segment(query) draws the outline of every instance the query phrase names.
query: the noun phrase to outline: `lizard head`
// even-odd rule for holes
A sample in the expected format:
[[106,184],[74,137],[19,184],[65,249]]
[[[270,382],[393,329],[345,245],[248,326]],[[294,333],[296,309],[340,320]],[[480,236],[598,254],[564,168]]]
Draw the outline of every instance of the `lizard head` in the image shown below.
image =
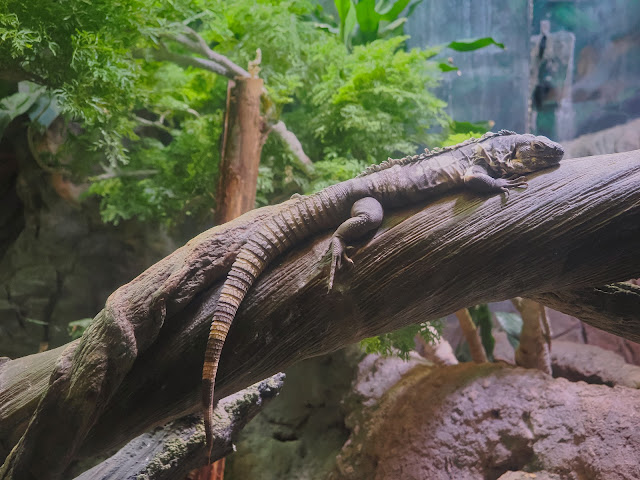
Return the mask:
[[564,150],[562,146],[544,136],[537,136],[530,134],[517,134],[510,138],[506,148],[507,152],[502,156],[498,155],[493,161],[499,164],[497,170],[501,170],[507,173],[516,174],[523,174],[547,168],[556,165],[562,158],[564,154]]

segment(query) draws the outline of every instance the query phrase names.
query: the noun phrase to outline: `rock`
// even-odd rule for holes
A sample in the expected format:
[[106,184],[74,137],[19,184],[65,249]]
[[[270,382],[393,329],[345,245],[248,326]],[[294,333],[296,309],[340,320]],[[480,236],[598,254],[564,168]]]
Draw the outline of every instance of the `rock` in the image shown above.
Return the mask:
[[499,480],[563,480],[560,476],[548,473],[549,472],[541,472],[531,473],[519,471],[517,472],[510,471],[499,477]]
[[501,361],[515,366],[515,352],[513,347],[509,341],[506,332],[494,330],[493,334],[495,341],[494,349],[493,354],[495,361]]
[[635,365],[640,365],[640,344],[634,342],[598,329],[587,324],[582,323],[579,319],[551,309],[545,308],[551,327],[553,341],[552,343],[560,340],[593,345],[612,351],[623,357],[626,362]]
[[578,344],[570,342],[553,341],[551,354],[554,376],[566,378],[572,381],[584,381],[588,383],[603,384],[611,386],[620,385],[636,389],[640,388],[640,367],[626,363],[620,355],[593,345]]
[[498,364],[466,364],[434,368],[416,365],[372,407],[350,411],[349,418],[352,434],[340,453],[335,470],[330,478],[334,480],[448,479],[497,479],[510,471],[543,472],[564,479],[588,478],[594,480],[639,479],[640,472],[640,391],[618,386],[612,387],[555,379],[538,371]]
[[359,363],[357,376],[354,382],[353,390],[362,401],[362,404],[369,406],[375,404],[378,399],[402,378],[404,374],[418,365],[430,365],[427,361],[414,352],[410,352],[410,356],[408,362],[398,357],[392,356],[385,357],[377,354],[369,354]]
[[349,431],[345,428],[341,402],[350,390],[362,352],[356,345],[331,354],[306,360],[287,369],[285,383],[280,395],[275,399],[244,428],[236,444],[237,451],[227,457],[224,476],[226,480],[258,479],[263,480],[297,479],[312,480],[326,480],[328,473],[334,468],[337,455],[348,436]]

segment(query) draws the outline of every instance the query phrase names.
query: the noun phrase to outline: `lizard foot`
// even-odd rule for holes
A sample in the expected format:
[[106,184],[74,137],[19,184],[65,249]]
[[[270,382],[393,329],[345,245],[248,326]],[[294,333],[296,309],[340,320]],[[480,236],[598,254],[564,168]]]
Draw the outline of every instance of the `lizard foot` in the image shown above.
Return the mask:
[[345,242],[341,237],[335,236],[331,239],[330,249],[332,254],[331,266],[328,287],[328,292],[330,292],[333,286],[336,271],[342,267],[343,260],[352,265],[353,265],[353,260],[346,255],[345,248]]
[[526,181],[526,177],[522,176],[512,179],[496,179],[496,185],[505,195],[507,200],[509,197],[509,189],[517,187],[522,187],[527,188],[528,184]]

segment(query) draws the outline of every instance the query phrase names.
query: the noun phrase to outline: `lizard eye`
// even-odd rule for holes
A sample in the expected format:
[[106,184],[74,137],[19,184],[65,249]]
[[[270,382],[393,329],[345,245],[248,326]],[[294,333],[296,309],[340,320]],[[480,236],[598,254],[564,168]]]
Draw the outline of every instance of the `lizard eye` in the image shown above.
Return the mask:
[[540,151],[544,149],[544,147],[545,147],[543,143],[538,141],[534,141],[532,145],[534,150],[536,151]]

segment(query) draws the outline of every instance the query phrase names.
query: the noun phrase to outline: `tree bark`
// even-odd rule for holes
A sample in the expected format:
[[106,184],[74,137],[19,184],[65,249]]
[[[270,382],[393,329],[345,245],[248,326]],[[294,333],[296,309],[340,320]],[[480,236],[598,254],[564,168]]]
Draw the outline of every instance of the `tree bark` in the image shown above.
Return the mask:
[[469,311],[466,307],[455,312],[456,317],[458,318],[459,324],[469,347],[469,349],[472,361],[476,363],[484,363],[488,361],[480,336]]
[[640,312],[640,286],[630,283],[614,283],[614,284],[591,288],[591,287],[571,289],[553,292],[539,293],[532,296],[535,300],[564,313],[578,318],[587,324],[640,344],[640,323],[638,319]]
[[551,346],[550,329],[545,310],[543,305],[530,299],[515,297],[512,302],[521,315],[523,322],[519,345],[515,353],[515,359],[516,365],[528,368],[534,368],[551,375],[552,371],[550,351]]
[[[508,201],[499,196],[480,196],[467,193],[452,194],[430,204],[389,211],[378,233],[352,256],[356,267],[339,271],[332,293],[326,291],[328,264],[323,257],[331,232],[297,246],[272,264],[251,289],[239,311],[224,348],[216,385],[220,399],[305,358],[329,352],[361,339],[411,324],[441,317],[469,305],[524,296],[544,302],[544,292],[556,292],[554,308],[564,311],[563,291],[586,291],[589,287],[640,277],[640,151],[565,161],[560,167],[531,176],[528,190],[513,193]],[[202,361],[210,320],[221,284],[239,248],[266,216],[282,209],[282,205],[252,211],[234,221],[205,232],[116,291],[81,340],[56,350],[0,364],[0,442],[6,453],[22,436],[0,471],[0,478],[60,478],[71,459],[95,455],[118,447],[152,427],[199,410]],[[615,331],[620,316],[616,306],[583,298],[600,327]],[[640,294],[627,297],[624,332],[640,331]],[[610,309],[597,313],[595,305]],[[27,377],[25,364],[34,367]]]
[[225,223],[254,208],[259,164],[262,147],[266,139],[265,129],[260,113],[260,102],[263,86],[262,78],[240,77],[229,81],[224,125],[225,129],[224,133],[215,219],[217,224]]

